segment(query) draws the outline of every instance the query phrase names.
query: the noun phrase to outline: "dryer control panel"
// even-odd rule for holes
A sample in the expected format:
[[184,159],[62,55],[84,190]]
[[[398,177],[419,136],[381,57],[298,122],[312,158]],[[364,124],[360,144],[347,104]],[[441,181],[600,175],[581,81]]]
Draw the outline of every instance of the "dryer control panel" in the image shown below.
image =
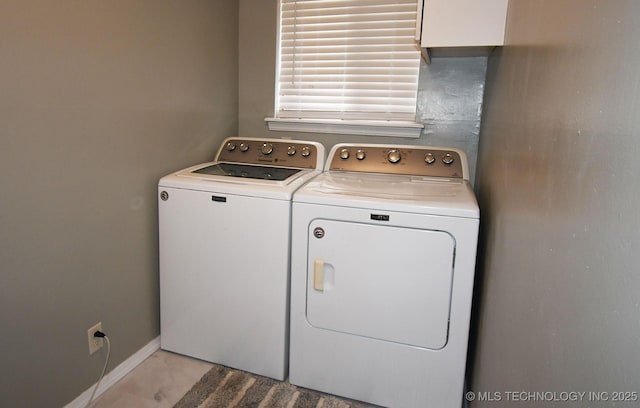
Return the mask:
[[335,171],[364,172],[373,173],[396,174],[435,177],[458,178],[468,179],[467,163],[465,153],[457,149],[421,146],[376,145],[370,144],[338,144],[332,148],[328,163],[328,170]]

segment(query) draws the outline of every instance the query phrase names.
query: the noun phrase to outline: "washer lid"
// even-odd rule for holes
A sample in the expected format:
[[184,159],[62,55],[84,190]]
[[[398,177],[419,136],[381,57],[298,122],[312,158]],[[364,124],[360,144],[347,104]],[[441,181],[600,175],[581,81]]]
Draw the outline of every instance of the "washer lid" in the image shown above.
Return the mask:
[[459,178],[451,179],[440,177],[428,177],[400,175],[342,172],[330,171],[317,176],[297,191],[293,198],[294,202],[301,202],[364,208],[382,208],[395,211],[464,217],[469,218],[479,218],[479,208],[474,194],[467,181]]
[[217,176],[234,177],[257,179],[268,180],[283,181],[300,172],[300,169],[295,169],[279,167],[263,166],[255,166],[230,163],[216,163],[193,171],[192,173],[211,175]]
[[[272,169],[272,179],[266,176],[253,178],[238,176],[230,176],[224,173],[218,166],[226,163],[209,162],[187,168],[161,178],[159,182],[159,187],[168,187],[223,194],[232,194],[265,198],[288,200],[292,198],[293,192],[311,178],[318,174],[321,170],[312,170],[277,168],[257,166],[263,169],[258,172]],[[288,170],[294,170],[292,174],[285,175]],[[234,167],[237,171],[240,167]]]

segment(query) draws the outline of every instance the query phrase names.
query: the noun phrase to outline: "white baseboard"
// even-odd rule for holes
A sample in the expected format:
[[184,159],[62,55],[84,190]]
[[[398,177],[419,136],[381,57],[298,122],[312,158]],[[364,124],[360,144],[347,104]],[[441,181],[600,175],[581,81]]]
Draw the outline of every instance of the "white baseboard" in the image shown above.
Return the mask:
[[[152,354],[160,348],[160,336],[158,336],[124,361],[104,376],[95,394],[94,401],[102,394],[118,381],[130,372]],[[95,386],[95,382],[93,385],[64,407],[65,408],[84,408],[88,402]]]

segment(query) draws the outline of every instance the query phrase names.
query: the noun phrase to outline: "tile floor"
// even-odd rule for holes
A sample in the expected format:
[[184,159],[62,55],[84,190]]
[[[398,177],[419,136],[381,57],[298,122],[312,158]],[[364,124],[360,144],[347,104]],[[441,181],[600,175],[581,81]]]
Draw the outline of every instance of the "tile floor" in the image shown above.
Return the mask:
[[153,407],[170,408],[211,368],[212,364],[162,350],[158,350],[103,394],[92,404],[92,408],[149,408]]

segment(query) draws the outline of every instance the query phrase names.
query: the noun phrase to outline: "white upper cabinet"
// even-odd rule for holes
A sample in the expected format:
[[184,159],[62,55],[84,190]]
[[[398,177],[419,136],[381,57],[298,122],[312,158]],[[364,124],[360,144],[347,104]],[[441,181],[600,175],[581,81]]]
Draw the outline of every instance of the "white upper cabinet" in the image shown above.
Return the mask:
[[420,38],[421,47],[462,47],[485,46],[499,46],[504,45],[505,26],[508,4],[508,0],[420,0],[423,4],[422,13],[422,20],[418,25],[421,29]]

